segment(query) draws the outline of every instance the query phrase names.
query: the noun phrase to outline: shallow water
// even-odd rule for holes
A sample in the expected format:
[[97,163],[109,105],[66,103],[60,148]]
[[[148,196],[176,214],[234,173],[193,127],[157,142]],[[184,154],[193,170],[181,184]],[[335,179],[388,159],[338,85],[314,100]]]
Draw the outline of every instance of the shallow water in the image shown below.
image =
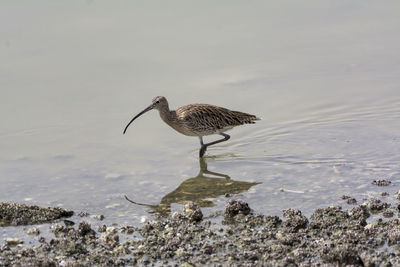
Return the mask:
[[[189,193],[203,203],[206,215],[223,208],[227,201],[226,194],[246,200],[256,212],[278,215],[286,208],[299,208],[308,216],[314,208],[332,205],[346,205],[340,198],[343,194],[354,196],[360,203],[365,198],[388,191],[392,200],[400,182],[400,35],[400,4],[396,1],[379,2],[369,1],[292,1],[239,3],[191,2],[124,2],[114,3],[104,1],[16,3],[4,0],[0,5],[0,88],[2,95],[0,99],[0,201],[12,201],[45,206],[61,206],[73,210],[105,215],[106,219],[101,223],[136,224],[154,217],[154,205],[166,204],[168,210],[180,210]],[[216,192],[210,193],[210,180],[193,180],[201,169],[198,158],[199,143],[197,138],[186,137],[175,132],[162,122],[156,111],[149,112],[131,125],[127,134],[121,135],[125,125],[157,95],[166,95],[172,108],[191,103],[207,103],[255,114],[263,119],[256,124],[239,127],[228,132],[232,137],[229,141],[209,148],[205,161],[209,171],[223,175],[205,175],[214,178]],[[392,185],[383,189],[370,184],[375,178],[392,180]],[[14,227],[1,229],[1,237],[11,235]],[[124,199],[124,194],[134,201],[147,205],[135,205]]]

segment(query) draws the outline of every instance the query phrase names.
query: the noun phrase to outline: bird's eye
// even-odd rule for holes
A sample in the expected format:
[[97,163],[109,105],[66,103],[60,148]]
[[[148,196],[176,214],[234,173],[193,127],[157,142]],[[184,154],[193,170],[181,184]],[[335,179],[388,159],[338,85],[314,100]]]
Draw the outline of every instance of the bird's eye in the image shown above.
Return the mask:
[[161,102],[159,101],[158,99],[156,102],[157,104]]

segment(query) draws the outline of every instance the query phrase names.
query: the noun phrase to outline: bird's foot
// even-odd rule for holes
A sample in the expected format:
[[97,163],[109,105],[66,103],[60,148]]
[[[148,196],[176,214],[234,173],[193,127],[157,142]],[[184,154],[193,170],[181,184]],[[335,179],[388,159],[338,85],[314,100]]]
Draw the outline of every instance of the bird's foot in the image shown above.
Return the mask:
[[207,147],[208,146],[202,145],[200,151],[199,152],[199,156],[201,159],[204,155],[206,151]]

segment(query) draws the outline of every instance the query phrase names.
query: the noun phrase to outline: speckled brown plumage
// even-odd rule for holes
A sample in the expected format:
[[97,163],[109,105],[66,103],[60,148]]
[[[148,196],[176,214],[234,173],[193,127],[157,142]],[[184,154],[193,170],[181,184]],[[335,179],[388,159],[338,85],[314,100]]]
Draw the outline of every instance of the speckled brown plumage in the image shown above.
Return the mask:
[[[151,105],[137,115],[129,122],[124,131],[125,133],[130,124],[139,116],[152,109],[157,109],[163,121],[177,131],[185,135],[192,136],[198,136],[201,144],[200,157],[203,156],[208,146],[228,140],[230,136],[224,133],[228,130],[236,126],[255,123],[259,118],[253,115],[237,111],[233,111],[228,109],[212,105],[204,104],[192,104],[181,107],[175,110],[170,110],[166,98],[162,96],[159,96],[154,98]],[[224,138],[204,145],[202,137],[210,134],[219,134],[225,137]]]
[[216,106],[205,104],[191,104],[178,108],[175,112],[177,120],[181,127],[185,127],[188,134],[186,135],[199,136],[203,136],[213,134],[220,132],[224,132],[236,126],[247,124],[255,123],[256,120],[260,119],[253,115]]

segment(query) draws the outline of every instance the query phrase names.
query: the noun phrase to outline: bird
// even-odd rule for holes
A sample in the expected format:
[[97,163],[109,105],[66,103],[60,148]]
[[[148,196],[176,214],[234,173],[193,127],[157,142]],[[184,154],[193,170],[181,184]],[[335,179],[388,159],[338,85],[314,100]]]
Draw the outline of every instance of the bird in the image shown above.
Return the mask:
[[[123,132],[124,135],[132,122],[145,113],[154,109],[158,110],[162,120],[176,131],[187,136],[198,136],[200,143],[199,158],[203,157],[208,147],[228,140],[230,139],[230,135],[224,133],[234,127],[245,124],[254,124],[256,120],[261,120],[257,116],[242,112],[230,110],[229,109],[213,105],[205,104],[191,104],[180,107],[175,110],[170,110],[167,99],[163,96],[158,96],[153,99],[151,104],[146,108],[135,116],[133,118],[126,126]],[[213,135],[216,134],[223,136],[223,138],[209,143],[204,143],[203,136]]]

